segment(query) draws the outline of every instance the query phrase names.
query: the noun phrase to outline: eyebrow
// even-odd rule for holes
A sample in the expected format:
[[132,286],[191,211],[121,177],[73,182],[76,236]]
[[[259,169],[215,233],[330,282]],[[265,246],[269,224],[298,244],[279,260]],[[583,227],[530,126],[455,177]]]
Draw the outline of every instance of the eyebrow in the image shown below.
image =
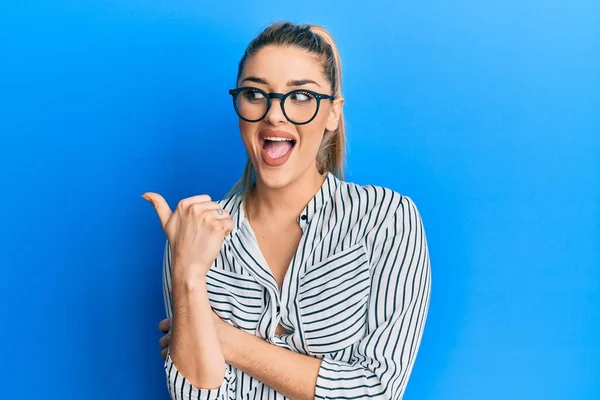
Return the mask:
[[301,80],[293,80],[288,82],[288,86],[302,86],[308,84],[314,84],[320,87],[320,86],[316,81],[307,79],[303,79]]
[[[291,80],[287,82],[287,87],[294,86],[302,86],[308,84],[314,84],[319,87],[321,87],[316,81],[308,79],[302,79],[298,80]],[[254,76],[250,76],[245,78],[240,82],[244,83],[242,82],[248,81],[261,84],[268,85],[268,83],[266,79]]]

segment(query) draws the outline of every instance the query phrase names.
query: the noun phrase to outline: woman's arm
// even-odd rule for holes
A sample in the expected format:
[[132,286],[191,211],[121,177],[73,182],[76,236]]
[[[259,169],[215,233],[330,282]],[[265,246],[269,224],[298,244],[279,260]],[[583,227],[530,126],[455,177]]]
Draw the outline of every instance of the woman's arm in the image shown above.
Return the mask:
[[340,362],[326,358],[322,360],[298,354],[268,343],[252,335],[217,321],[217,329],[226,361],[292,399],[328,399],[339,398],[366,399],[398,399],[402,397],[419,347],[429,304],[430,288],[430,266],[426,240],[420,216],[413,202],[407,197],[403,197],[398,208],[379,237],[388,239],[372,244],[372,265],[376,277],[383,269],[390,278],[387,283],[388,297],[383,295],[387,287],[378,288],[383,296],[372,296],[370,301],[378,313],[371,317],[376,323],[359,344],[353,358],[358,361],[351,363]]
[[[171,260],[168,240],[165,249],[163,264],[163,290],[167,316],[171,318],[168,329],[169,333],[168,347],[164,366],[167,376],[167,386],[172,398],[176,400],[203,399],[229,399],[230,378],[225,367],[223,355],[215,326],[215,315],[212,310],[208,298],[205,279],[198,280],[196,285],[177,284],[171,280]],[[202,370],[212,371],[213,379],[205,384],[206,379],[201,376]]]
[[197,195],[181,200],[173,212],[164,198],[159,193],[147,192],[141,196],[153,205],[167,239],[165,258],[172,288],[172,320],[171,347],[167,357],[169,384],[175,369],[175,378],[171,385],[176,397],[178,389],[175,384],[180,374],[186,377],[189,387],[213,389],[220,387],[224,379],[226,366],[212,320],[212,311],[208,298],[206,283],[206,274],[219,252],[225,237],[233,227],[233,221],[227,212],[207,195]]
[[299,354],[267,342],[262,339],[234,327],[221,320],[217,325],[217,329],[226,361],[233,366],[271,387],[288,398],[295,400],[311,400],[315,398],[315,387],[321,362],[319,359]]
[[223,381],[225,373],[225,362],[213,322],[213,312],[209,303],[206,285],[206,277],[197,279],[193,282],[186,281],[173,283],[173,311],[170,352],[170,357],[180,373],[185,376],[191,385],[197,388],[210,389],[215,389],[220,387]]

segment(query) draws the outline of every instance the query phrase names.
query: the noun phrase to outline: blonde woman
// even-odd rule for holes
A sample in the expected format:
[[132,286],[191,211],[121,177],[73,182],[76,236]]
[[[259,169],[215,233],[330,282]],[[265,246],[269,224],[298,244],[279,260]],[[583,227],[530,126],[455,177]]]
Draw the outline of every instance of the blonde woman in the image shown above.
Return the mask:
[[167,318],[158,325],[166,334],[161,340],[169,393],[175,399],[400,399],[404,393],[421,340],[429,304],[430,268],[426,239],[418,210],[411,199],[387,188],[343,182],[343,164],[345,145],[340,56],[330,34],[318,26],[277,23],[266,28],[250,43],[239,64],[237,87],[230,91],[249,159],[243,176],[228,197],[217,202],[202,194],[182,200],[173,213],[160,194],[147,193],[143,196],[154,205],[168,239],[164,259],[164,283]]

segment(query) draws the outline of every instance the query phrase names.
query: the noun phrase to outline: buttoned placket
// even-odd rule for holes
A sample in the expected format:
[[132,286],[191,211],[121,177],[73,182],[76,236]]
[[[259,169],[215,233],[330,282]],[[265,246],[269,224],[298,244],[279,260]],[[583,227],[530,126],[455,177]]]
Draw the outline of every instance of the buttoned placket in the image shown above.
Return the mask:
[[[258,245],[257,239],[245,214],[243,203],[240,203],[235,218],[236,229],[226,237],[236,261],[241,263],[266,290],[270,298],[269,303],[271,310],[264,310],[271,313],[271,322],[267,340],[272,341],[275,337],[275,331],[282,317],[282,311],[289,303],[289,294],[285,287],[289,280],[296,281],[300,272],[297,267],[295,271],[290,263],[280,292],[276,280],[269,267]],[[297,221],[303,233],[299,247],[304,245],[306,231],[314,214],[321,208],[329,197],[336,178],[332,174],[328,174],[325,181],[319,190],[299,215]]]

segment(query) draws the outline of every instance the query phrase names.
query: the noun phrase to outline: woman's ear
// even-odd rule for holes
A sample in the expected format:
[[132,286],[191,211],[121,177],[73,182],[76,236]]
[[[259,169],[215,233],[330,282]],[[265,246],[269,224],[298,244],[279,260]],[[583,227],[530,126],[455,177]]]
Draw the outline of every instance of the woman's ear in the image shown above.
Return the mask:
[[344,101],[344,98],[338,98],[333,101],[332,105],[327,122],[326,130],[331,132],[335,131],[338,127]]

